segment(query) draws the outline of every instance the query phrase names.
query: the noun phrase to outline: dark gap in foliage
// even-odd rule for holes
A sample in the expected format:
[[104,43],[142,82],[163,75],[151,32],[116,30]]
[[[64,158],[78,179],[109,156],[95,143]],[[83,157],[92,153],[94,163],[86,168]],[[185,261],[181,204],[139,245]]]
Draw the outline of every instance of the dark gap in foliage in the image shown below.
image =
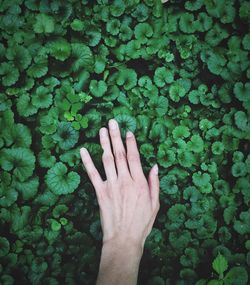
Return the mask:
[[208,251],[206,251],[206,255],[205,253],[202,260],[200,263],[199,262],[196,268],[196,272],[198,272],[202,279],[203,278],[209,278],[211,274],[211,269],[210,265],[213,259],[212,250]]
[[10,242],[10,243],[14,243],[16,240],[16,235],[12,233],[11,233],[10,229],[10,225],[6,223],[2,223],[1,221],[0,233],[2,237],[3,236],[7,237]]
[[239,149],[244,153],[250,153],[250,142],[248,140],[244,139],[242,139],[239,144]]
[[93,80],[91,79],[95,80],[100,81],[98,80],[103,80],[103,75],[102,74],[92,73],[90,76],[90,80]]
[[146,60],[142,58],[138,58],[138,59],[129,60],[127,63],[127,67],[135,70],[139,78],[140,77],[144,75],[149,75],[151,77],[153,76],[153,72],[149,70],[149,67],[150,63]]
[[31,284],[24,276],[24,272],[20,269],[22,268],[17,267],[14,267],[12,273],[12,275],[14,279],[14,285],[31,285]]
[[200,69],[200,73],[196,76],[200,78],[202,82],[210,87],[214,84],[220,85],[225,81],[222,78],[215,75],[210,72],[207,67],[203,65],[203,67],[204,68]]

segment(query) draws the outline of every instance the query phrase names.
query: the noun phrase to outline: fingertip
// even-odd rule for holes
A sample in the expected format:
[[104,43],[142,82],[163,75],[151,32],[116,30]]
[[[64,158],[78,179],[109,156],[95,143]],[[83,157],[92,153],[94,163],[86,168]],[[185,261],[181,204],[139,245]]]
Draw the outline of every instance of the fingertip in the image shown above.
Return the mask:
[[153,166],[152,170],[155,175],[158,175],[159,167],[158,169],[158,164],[157,163]]
[[80,147],[80,154],[83,158],[84,157],[86,156],[88,152],[86,148],[82,147],[81,149]]
[[80,149],[80,153],[82,153],[86,152],[86,148],[82,147]]
[[132,132],[131,131],[127,131],[126,136],[126,138],[132,138],[134,136]]

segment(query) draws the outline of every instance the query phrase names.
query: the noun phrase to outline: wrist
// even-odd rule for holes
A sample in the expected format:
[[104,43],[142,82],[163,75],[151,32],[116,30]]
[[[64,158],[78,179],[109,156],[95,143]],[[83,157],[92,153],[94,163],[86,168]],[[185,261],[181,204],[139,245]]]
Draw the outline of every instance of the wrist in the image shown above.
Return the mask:
[[135,239],[125,237],[127,238],[111,238],[113,239],[103,241],[103,244],[102,249],[107,252],[118,252],[116,253],[122,252],[126,252],[131,255],[135,255],[141,258],[141,257],[143,253],[143,248],[144,248],[143,244],[136,241]]
[[142,256],[143,251],[142,247],[130,239],[113,239],[104,241],[102,248],[100,264],[99,272],[96,285],[113,285],[117,284],[126,285],[136,285],[140,261]]

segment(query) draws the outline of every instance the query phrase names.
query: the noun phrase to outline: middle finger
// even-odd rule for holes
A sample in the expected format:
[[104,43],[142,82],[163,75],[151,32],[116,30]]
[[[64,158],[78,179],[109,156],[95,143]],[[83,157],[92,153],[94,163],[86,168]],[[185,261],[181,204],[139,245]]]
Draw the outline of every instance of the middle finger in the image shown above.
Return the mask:
[[119,126],[117,121],[113,119],[112,119],[110,120],[109,121],[109,126],[110,134],[112,142],[113,149],[115,157],[118,175],[118,177],[121,176],[130,176],[130,173],[128,168],[127,161],[126,153],[121,137]]
[[111,181],[115,180],[117,179],[117,175],[115,165],[114,158],[111,149],[110,141],[108,131],[106,128],[101,128],[99,132],[101,145],[104,151],[102,157],[104,167],[107,179]]

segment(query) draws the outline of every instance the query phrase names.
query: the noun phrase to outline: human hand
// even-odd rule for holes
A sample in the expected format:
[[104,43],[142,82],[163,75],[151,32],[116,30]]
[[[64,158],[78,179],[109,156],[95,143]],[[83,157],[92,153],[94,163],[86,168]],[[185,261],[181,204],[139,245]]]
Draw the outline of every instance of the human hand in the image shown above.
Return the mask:
[[[84,147],[80,149],[81,158],[91,181],[95,189],[100,210],[100,216],[103,233],[103,244],[112,241],[120,243],[134,243],[143,248],[146,238],[150,233],[157,214],[160,208],[159,195],[159,186],[158,169],[157,164],[151,169],[147,181],[144,175],[137,146],[136,140],[132,132],[128,132],[131,136],[126,136],[127,155],[121,137],[119,126],[115,119],[109,120],[109,130],[104,127],[100,129],[100,140],[103,151],[102,159],[107,179],[103,181],[92,160],[88,152]],[[109,134],[110,133],[114,155],[112,152]]]

